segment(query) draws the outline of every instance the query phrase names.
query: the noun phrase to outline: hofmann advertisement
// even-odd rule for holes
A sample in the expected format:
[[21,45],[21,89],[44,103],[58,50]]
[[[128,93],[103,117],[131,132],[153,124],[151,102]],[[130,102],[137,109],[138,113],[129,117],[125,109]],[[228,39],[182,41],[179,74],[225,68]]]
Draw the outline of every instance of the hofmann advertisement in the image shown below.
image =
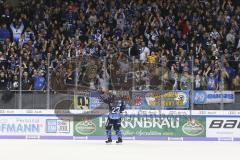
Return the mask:
[[73,127],[72,118],[65,118],[65,117],[60,119],[57,117],[39,117],[31,116],[27,117],[19,116],[3,116],[1,117],[0,118],[0,135],[19,135],[17,136],[24,135],[33,135],[46,136],[44,135],[53,136],[70,136],[73,134],[72,129]]
[[149,91],[133,92],[132,94],[133,102],[133,106],[143,108],[168,108],[166,109],[173,108],[179,108],[177,109],[184,108],[188,108],[189,106],[189,91],[187,90],[183,91]]
[[[162,118],[130,117],[123,118],[121,123],[122,127],[123,135],[126,136],[156,136],[179,137],[186,137],[190,136],[197,137],[205,137],[206,135],[205,122],[205,118],[190,119],[182,117],[166,117]],[[105,124],[107,120],[107,117],[99,117],[94,119],[84,119],[74,122],[74,136],[105,136]]]
[[234,103],[235,101],[235,93],[232,91],[194,91],[193,100],[194,98],[194,104],[203,104],[220,103]]

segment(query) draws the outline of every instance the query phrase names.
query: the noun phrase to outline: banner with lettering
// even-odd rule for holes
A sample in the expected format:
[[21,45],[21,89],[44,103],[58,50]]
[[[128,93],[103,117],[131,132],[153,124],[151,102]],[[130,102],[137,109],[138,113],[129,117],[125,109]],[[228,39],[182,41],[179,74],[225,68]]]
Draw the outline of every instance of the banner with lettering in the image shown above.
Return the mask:
[[39,116],[41,117],[33,116],[1,116],[0,119],[0,135],[19,135],[17,136],[24,135],[22,136],[30,135],[45,136],[43,135],[54,136],[72,136],[73,133],[72,130],[73,121],[72,123],[72,117],[61,117],[61,119],[59,119],[59,117],[50,116],[52,117],[47,117]]
[[189,90],[185,90],[177,91],[179,90],[175,91],[134,91],[132,94],[133,106],[136,107],[147,109],[172,109],[177,108],[175,109],[189,108]]
[[[124,136],[156,136],[179,137],[186,137],[190,136],[195,137],[205,137],[206,133],[205,124],[205,117],[200,118],[200,117],[191,119],[184,117],[168,116],[170,117],[154,117],[150,118],[144,117],[126,117],[122,119],[122,131]],[[74,122],[74,136],[105,136],[105,124],[107,120],[107,117],[99,117],[94,119],[85,119],[79,120]]]
[[222,103],[234,103],[235,101],[235,95],[234,91],[194,91],[193,98],[194,104],[205,104]]

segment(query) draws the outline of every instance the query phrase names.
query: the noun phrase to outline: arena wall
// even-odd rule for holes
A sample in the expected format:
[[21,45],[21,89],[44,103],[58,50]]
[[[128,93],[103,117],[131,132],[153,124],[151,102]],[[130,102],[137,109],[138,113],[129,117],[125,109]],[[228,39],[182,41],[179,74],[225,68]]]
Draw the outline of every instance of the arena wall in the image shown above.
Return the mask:
[[[159,110],[152,111],[146,110],[128,110],[123,114],[122,127],[124,139],[135,140],[156,140],[201,141],[240,141],[240,111],[235,111],[231,110],[221,111],[210,110],[206,111],[194,110],[195,111],[177,110],[179,111]],[[83,115],[84,111],[72,110],[69,112],[63,110],[57,114],[52,110],[8,110],[4,109],[0,111],[0,139],[50,139],[73,140],[80,140],[105,139],[105,134],[104,125],[106,121],[106,115],[93,116]]]

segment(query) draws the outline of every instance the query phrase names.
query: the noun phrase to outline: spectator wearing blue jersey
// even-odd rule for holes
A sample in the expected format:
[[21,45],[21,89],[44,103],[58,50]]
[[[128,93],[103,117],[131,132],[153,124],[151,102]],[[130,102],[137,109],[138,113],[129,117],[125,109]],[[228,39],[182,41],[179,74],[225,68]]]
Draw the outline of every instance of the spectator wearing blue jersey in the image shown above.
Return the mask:
[[230,63],[226,63],[225,69],[228,75],[228,76],[226,80],[228,87],[228,88],[232,88],[232,84],[233,80],[236,76],[236,69],[232,68],[229,64]]
[[33,31],[28,27],[25,31],[21,36],[19,39],[19,46],[21,47],[25,44],[29,43],[29,41],[33,41],[34,43],[35,39],[35,36]]
[[216,74],[215,76],[213,72],[210,72],[209,76],[207,76],[207,89],[210,90],[217,90],[219,86],[218,77]]
[[21,19],[19,20],[13,19],[13,22],[10,26],[12,33],[12,35],[14,42],[18,43],[19,42],[19,38],[20,39],[24,29],[24,25]]
[[36,74],[32,76],[33,80],[33,90],[42,91],[45,89],[46,81],[44,77],[44,75],[43,71],[37,71],[39,72],[35,73]]
[[7,25],[6,24],[2,24],[4,25],[0,26],[0,42],[3,41],[7,40],[5,39],[10,39],[10,35],[11,37],[9,30],[7,29]]

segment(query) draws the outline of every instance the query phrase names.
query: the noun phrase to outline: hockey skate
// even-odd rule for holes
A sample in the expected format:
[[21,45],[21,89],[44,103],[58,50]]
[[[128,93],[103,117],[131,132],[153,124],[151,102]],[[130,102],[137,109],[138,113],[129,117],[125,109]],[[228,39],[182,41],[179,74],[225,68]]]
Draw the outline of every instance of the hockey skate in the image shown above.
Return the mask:
[[122,138],[117,138],[119,139],[115,142],[118,144],[122,143]]
[[108,144],[112,142],[112,140],[113,139],[109,138],[105,141],[106,143],[107,144]]

